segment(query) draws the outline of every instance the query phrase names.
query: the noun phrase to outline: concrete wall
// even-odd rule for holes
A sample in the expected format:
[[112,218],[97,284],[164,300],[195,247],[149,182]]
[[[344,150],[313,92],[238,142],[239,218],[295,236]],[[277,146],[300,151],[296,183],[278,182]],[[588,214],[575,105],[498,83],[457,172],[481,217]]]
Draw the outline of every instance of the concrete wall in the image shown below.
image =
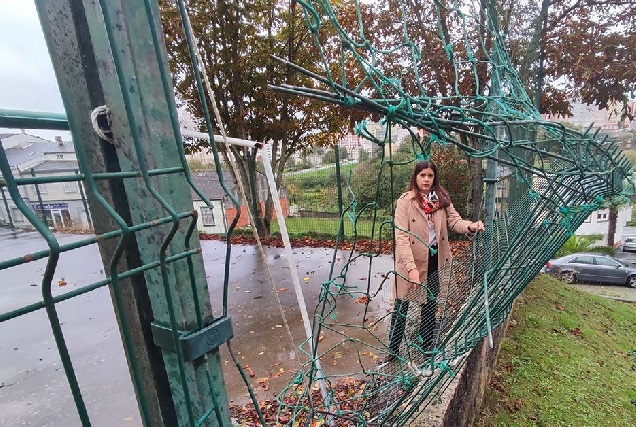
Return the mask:
[[[248,216],[247,211],[244,205],[241,208],[240,216],[236,228],[246,227],[248,224]],[[287,217],[289,214],[289,209],[288,202],[287,198],[282,197],[278,200],[280,200],[283,216],[283,217]],[[228,224],[231,222],[236,214],[236,208],[232,205],[226,209],[226,215]],[[265,202],[260,202],[260,208],[263,212],[265,208]],[[274,209],[273,213],[272,220],[276,220],[277,218],[276,212]]]
[[481,340],[473,350],[467,360],[459,376],[454,393],[448,404],[444,417],[443,426],[452,427],[468,427],[473,425],[475,419],[479,412],[484,392],[501,346],[510,318],[509,316],[505,322],[493,331],[494,348],[490,349],[487,337]]

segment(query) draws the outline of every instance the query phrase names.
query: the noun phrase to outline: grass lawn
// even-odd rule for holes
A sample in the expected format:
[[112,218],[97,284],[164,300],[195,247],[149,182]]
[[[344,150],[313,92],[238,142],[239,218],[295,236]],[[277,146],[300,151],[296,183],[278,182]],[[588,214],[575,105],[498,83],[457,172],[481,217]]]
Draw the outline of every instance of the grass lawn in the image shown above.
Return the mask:
[[[331,166],[320,169],[308,169],[304,171],[299,171],[292,174],[288,174],[287,177],[293,179],[303,179],[321,177],[325,176],[332,172],[335,173],[335,164],[331,165],[322,165],[325,166]],[[354,169],[357,165],[357,163],[351,163],[349,164],[341,164],[340,169],[341,174],[347,176],[350,170]]]
[[[339,228],[340,222],[339,218],[320,218],[298,217],[288,217],[285,221],[290,237],[318,236],[323,236],[327,238],[335,238]],[[373,225],[371,220],[360,219],[356,221],[356,229],[358,237],[370,238]],[[344,231],[346,239],[354,237],[354,230],[353,225],[349,219],[345,219],[344,224]],[[277,220],[273,220],[271,226],[271,233],[274,235],[280,234],[280,231]],[[386,238],[390,238],[390,233],[393,226],[389,223],[383,226]],[[379,233],[380,221],[377,221],[375,226],[374,237],[377,238]]]
[[570,286],[545,275],[539,275],[517,300],[513,314],[513,320],[502,345],[494,374],[486,388],[484,404],[480,418],[476,424],[482,426],[636,426],[636,305],[607,299],[577,290],[576,285]]

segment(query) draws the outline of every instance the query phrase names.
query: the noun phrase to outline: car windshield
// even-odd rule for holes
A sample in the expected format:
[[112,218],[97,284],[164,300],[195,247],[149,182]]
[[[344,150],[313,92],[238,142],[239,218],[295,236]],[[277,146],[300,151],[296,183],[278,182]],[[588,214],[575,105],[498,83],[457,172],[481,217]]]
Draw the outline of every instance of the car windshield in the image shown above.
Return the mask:
[[625,241],[625,243],[636,243],[636,238],[627,238]]

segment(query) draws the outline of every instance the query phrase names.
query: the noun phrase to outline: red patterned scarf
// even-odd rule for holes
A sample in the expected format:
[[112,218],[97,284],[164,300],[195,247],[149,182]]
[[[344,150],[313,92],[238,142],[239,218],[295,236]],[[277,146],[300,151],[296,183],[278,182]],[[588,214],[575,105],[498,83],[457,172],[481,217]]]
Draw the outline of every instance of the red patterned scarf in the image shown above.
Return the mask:
[[432,215],[434,212],[440,208],[440,204],[439,199],[437,195],[434,190],[431,190],[428,195],[421,194],[420,202],[423,209],[426,215],[427,220],[431,226],[433,226]]

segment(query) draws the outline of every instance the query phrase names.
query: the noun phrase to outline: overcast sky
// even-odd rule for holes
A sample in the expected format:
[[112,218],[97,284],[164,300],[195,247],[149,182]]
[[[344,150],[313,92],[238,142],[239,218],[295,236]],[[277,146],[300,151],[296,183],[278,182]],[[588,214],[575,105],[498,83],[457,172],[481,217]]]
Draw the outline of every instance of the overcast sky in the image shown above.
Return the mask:
[[[62,101],[33,0],[0,0],[0,109],[28,110],[30,111],[64,113]],[[54,131],[26,131],[28,133],[50,138],[56,135],[62,135],[66,139],[71,136],[68,132]],[[0,129],[0,132],[19,132],[19,130]]]

